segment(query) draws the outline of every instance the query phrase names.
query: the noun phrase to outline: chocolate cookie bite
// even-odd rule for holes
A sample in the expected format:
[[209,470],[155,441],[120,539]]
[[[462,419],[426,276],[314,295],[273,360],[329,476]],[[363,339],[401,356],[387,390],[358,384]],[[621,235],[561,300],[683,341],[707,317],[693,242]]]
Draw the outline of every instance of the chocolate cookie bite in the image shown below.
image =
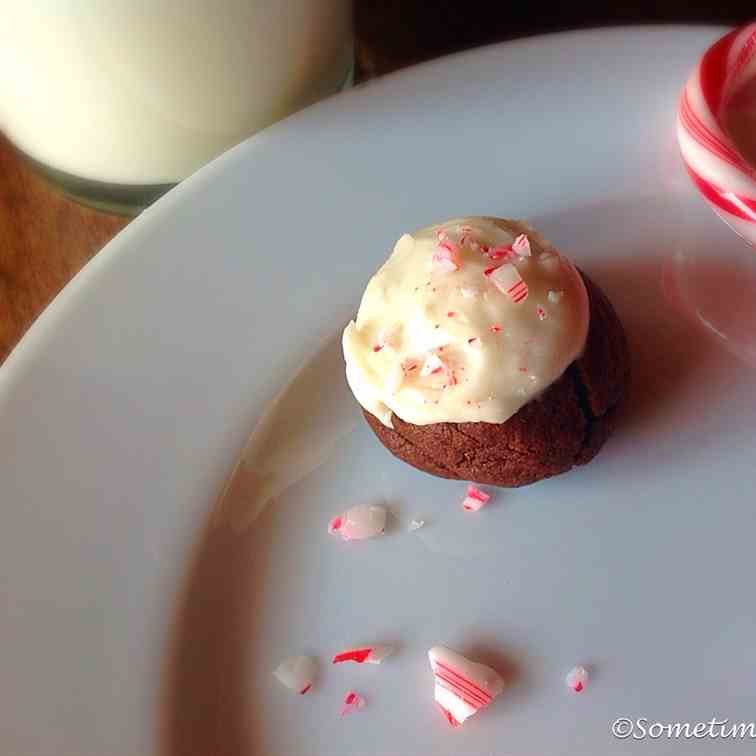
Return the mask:
[[469,216],[401,236],[388,260],[367,285],[356,319],[345,328],[343,342],[347,380],[374,433],[391,452],[413,466],[436,475],[508,487],[527,484],[566,471],[593,458],[613,430],[615,414],[625,392],[629,361],[624,331],[612,307],[601,291],[541,236],[521,221]]

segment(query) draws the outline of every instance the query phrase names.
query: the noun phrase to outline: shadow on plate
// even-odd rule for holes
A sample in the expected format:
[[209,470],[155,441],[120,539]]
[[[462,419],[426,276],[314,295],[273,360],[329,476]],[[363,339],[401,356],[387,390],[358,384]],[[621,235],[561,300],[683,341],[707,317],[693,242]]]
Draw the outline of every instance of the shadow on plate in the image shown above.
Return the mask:
[[[733,371],[742,370],[743,365],[756,366],[756,253],[709,215],[704,205],[696,210],[672,192],[660,197],[640,198],[632,202],[606,202],[532,220],[567,254],[584,265],[585,271],[606,292],[616,309],[627,334],[631,355],[631,393],[624,407],[618,433],[655,433],[676,420],[676,412],[692,393],[706,397],[725,389]],[[645,218],[650,219],[650,231],[637,224]]]

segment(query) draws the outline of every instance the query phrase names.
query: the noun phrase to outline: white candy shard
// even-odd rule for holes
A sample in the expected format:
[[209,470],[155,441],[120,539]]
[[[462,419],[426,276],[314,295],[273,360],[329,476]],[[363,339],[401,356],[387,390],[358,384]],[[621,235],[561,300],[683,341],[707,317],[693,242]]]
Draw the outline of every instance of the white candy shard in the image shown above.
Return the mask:
[[549,290],[547,294],[547,297],[550,303],[559,303],[562,299],[564,295],[564,290]]
[[524,234],[520,234],[515,239],[512,245],[512,248],[515,253],[521,256],[527,257],[531,256],[531,249],[528,237]]
[[449,723],[454,727],[458,727],[469,717],[489,705],[496,696],[503,692],[505,682],[496,671],[482,664],[471,661],[454,651],[443,646],[435,646],[428,651],[430,664],[435,677],[435,700]]
[[429,375],[441,372],[445,369],[445,363],[435,354],[431,354],[427,358],[421,369],[420,374],[421,377],[425,377]]
[[335,655],[332,660],[333,664],[349,661],[353,661],[357,663],[364,663],[379,664],[386,658],[392,654],[395,649],[389,645],[374,645],[354,648],[346,650]]
[[492,271],[489,275],[490,279],[502,293],[506,294],[515,304],[519,303],[525,300],[528,295],[528,286],[522,278],[517,268],[512,263],[505,263]]
[[471,286],[465,287],[460,287],[460,292],[462,296],[469,299],[473,298],[477,298],[481,293],[479,288]]
[[365,707],[366,701],[361,695],[353,691],[350,691],[345,695],[343,704],[340,713],[341,716],[357,711]]
[[414,519],[409,523],[408,530],[411,532],[417,530],[421,528],[425,525],[425,520],[418,520]]
[[329,534],[339,533],[343,540],[361,540],[381,535],[385,532],[387,512],[385,507],[378,505],[359,505],[332,519],[329,524],[328,530]]
[[588,670],[582,666],[576,666],[568,672],[565,679],[566,685],[574,691],[579,693],[583,691],[588,682],[589,676]]
[[273,674],[284,686],[301,694],[307,693],[312,686],[316,672],[316,661],[310,657],[304,656],[297,656],[285,659],[276,669]]

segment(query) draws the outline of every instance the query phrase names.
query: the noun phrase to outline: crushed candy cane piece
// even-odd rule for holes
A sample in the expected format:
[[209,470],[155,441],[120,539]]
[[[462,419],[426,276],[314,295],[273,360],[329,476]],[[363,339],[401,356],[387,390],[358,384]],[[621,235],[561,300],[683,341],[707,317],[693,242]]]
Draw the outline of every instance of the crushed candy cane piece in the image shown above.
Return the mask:
[[540,320],[545,320],[547,317],[547,313],[545,309],[540,305],[539,304],[536,308],[536,312],[539,319]]
[[396,326],[392,328],[386,328],[382,329],[377,333],[375,345],[373,347],[373,352],[378,352],[385,347],[394,347],[394,343],[397,337],[398,328]]
[[340,713],[341,716],[358,711],[366,706],[366,700],[359,694],[353,691],[349,691],[345,696]]
[[470,347],[477,349],[482,349],[482,340],[478,337],[472,337],[468,338],[467,342]]
[[329,524],[328,530],[329,534],[340,534],[343,540],[361,540],[381,535],[385,532],[387,512],[385,507],[378,505],[360,505],[352,508],[343,514],[332,519]]
[[528,295],[528,286],[522,278],[514,265],[510,263],[505,263],[493,271],[489,276],[491,281],[516,304],[525,300]]
[[461,225],[456,228],[460,234],[459,242],[460,246],[464,246],[472,237],[474,230],[471,226],[467,225]]
[[430,354],[421,368],[420,375],[424,377],[432,374],[436,374],[444,370],[445,366],[444,362],[435,354]]
[[421,519],[420,520],[414,519],[409,522],[408,531],[412,532],[417,530],[421,528],[425,525],[425,521]]
[[284,686],[301,694],[305,694],[311,689],[317,669],[315,660],[310,657],[304,656],[297,656],[285,659],[274,671],[274,675]]
[[515,252],[512,245],[501,245],[490,250],[486,253],[489,259],[493,261],[502,260],[515,256]]
[[401,368],[404,373],[409,373],[415,371],[419,366],[420,368],[420,363],[416,360],[409,358],[404,360],[401,364]]
[[566,685],[574,691],[578,693],[583,691],[589,679],[589,674],[587,669],[582,666],[576,666],[567,674],[565,679]]
[[554,291],[556,290],[548,290],[547,297],[550,303],[559,303],[562,299],[564,295],[564,291],[562,290]]
[[432,263],[439,271],[448,273],[455,271],[461,268],[462,262],[457,247],[447,239],[443,239],[439,243],[432,257]]
[[435,646],[429,650],[428,656],[435,679],[435,701],[450,724],[454,727],[460,726],[468,718],[491,703],[504,690],[504,681],[496,671],[480,663],[473,662],[454,651],[443,646]]
[[502,330],[502,326],[498,324],[493,324],[490,326],[490,330],[494,333],[500,333]]
[[526,257],[531,256],[531,249],[528,237],[524,234],[520,234],[515,239],[512,245],[513,251],[518,255]]
[[487,504],[491,496],[470,483],[467,489],[466,496],[463,502],[463,509],[466,511],[477,511]]
[[376,645],[351,649],[341,652],[333,657],[332,662],[334,664],[350,661],[361,663],[379,664],[386,658],[392,654],[395,649],[389,645]]

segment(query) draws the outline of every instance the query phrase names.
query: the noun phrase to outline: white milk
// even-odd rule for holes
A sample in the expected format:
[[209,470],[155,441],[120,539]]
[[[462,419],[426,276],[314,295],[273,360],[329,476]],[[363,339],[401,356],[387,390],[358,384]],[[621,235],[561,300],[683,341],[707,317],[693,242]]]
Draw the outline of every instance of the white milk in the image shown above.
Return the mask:
[[156,184],[176,182],[249,134],[335,90],[342,83],[351,61],[351,0],[57,0],[0,0],[0,128],[27,154],[49,166],[83,178],[123,184]]

